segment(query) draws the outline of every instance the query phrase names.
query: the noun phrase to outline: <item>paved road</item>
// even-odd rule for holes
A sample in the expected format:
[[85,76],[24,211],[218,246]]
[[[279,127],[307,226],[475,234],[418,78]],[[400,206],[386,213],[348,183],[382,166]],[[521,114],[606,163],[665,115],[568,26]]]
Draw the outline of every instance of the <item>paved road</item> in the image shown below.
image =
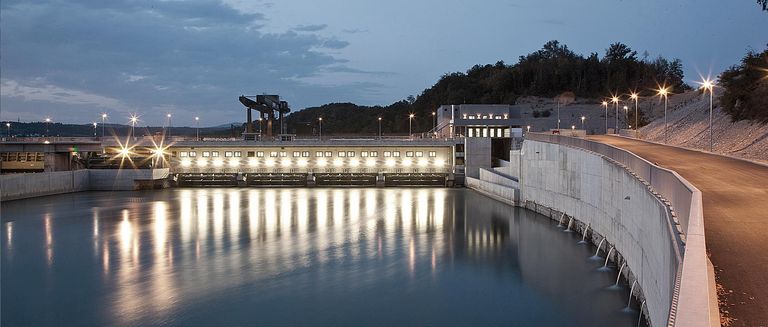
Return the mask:
[[705,153],[613,136],[595,136],[590,139],[624,148],[659,165],[676,171],[702,191],[707,249],[715,268],[718,283],[722,285],[727,293],[720,299],[725,301],[731,317],[737,319],[732,326],[768,326],[768,167],[749,162]]

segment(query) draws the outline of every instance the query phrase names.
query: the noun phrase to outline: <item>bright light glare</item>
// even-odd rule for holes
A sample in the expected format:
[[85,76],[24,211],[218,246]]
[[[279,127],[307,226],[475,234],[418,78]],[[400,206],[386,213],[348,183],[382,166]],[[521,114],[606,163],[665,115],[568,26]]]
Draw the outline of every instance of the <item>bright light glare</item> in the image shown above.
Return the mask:
[[412,162],[412,160],[408,159],[406,159],[402,161],[402,165],[407,167],[411,166]]
[[359,162],[359,161],[355,159],[352,159],[349,161],[349,165],[352,167],[354,167],[358,166]]
[[248,161],[249,166],[253,167],[257,166],[258,163],[256,159],[254,158],[250,158]]
[[304,167],[307,166],[307,162],[308,163],[306,159],[299,159],[298,162],[297,162],[300,167]]
[[336,166],[338,167],[341,166],[342,166],[343,162],[341,159],[335,159],[333,163],[335,167]]
[[603,106],[607,106],[608,104],[608,102],[607,101],[603,101],[602,104]]
[[325,167],[327,164],[327,160],[323,159],[318,159],[317,162],[317,166],[320,167]]
[[271,167],[275,165],[275,161],[272,159],[267,159],[265,163],[267,165],[265,166]]
[[281,164],[281,166],[286,167],[290,166],[291,164],[291,160],[289,159],[282,159]]
[[434,165],[438,167],[441,167],[445,165],[445,160],[441,159],[438,159],[434,161]]
[[240,163],[238,159],[230,159],[229,164],[230,167],[237,167],[241,164]]
[[122,157],[128,157],[126,156],[130,155],[130,149],[129,149],[125,147],[121,147],[118,151],[118,154]]
[[197,166],[200,167],[204,167],[208,164],[207,163],[206,159],[198,159],[197,162]]
[[387,159],[386,161],[386,165],[390,167],[396,166],[395,165],[395,160],[393,159]]
[[189,167],[191,164],[191,160],[189,159],[185,159],[181,160],[181,166],[184,167]]
[[632,99],[636,99],[638,98],[638,94],[636,93],[632,93],[631,95],[630,93],[630,98]]
[[366,161],[366,165],[370,167],[372,167],[376,165],[376,159],[369,159]]
[[213,161],[213,165],[216,167],[220,167],[224,164],[222,159],[214,159]]
[[424,167],[428,165],[428,160],[426,159],[421,159],[418,161],[418,165]]

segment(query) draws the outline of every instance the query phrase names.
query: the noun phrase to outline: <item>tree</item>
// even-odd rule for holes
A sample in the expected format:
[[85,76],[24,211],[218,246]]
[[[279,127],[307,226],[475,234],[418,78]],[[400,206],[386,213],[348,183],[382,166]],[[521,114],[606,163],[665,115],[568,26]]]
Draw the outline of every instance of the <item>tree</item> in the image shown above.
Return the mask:
[[762,8],[762,10],[767,11],[768,11],[768,0],[757,0],[757,2]]
[[733,121],[744,120],[755,120],[768,123],[768,78],[765,77],[768,72],[768,48],[761,53],[750,51],[743,57],[740,64],[731,67],[720,75],[720,85],[726,90],[721,98],[723,110],[730,115]]

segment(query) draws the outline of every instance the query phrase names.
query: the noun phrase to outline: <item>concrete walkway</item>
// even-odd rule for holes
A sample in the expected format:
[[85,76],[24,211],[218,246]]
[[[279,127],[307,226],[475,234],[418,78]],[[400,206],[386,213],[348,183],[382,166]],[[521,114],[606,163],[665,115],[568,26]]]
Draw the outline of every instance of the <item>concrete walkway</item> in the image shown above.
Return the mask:
[[724,287],[725,293],[719,300],[726,303],[720,309],[728,312],[727,316],[736,319],[731,326],[768,326],[768,167],[741,160],[614,136],[591,136],[589,139],[626,149],[660,166],[674,170],[702,191],[707,248],[715,268],[717,282]]

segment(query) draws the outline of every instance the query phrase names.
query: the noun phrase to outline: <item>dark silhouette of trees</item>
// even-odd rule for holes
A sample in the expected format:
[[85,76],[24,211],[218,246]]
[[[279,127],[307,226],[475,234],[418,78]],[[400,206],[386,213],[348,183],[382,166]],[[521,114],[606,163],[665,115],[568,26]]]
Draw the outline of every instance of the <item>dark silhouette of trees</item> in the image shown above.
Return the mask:
[[720,99],[723,106],[723,110],[730,115],[733,121],[744,120],[755,120],[763,122],[768,122],[768,48],[761,53],[750,51],[743,57],[740,64],[731,67],[720,75],[720,85],[726,90]]

